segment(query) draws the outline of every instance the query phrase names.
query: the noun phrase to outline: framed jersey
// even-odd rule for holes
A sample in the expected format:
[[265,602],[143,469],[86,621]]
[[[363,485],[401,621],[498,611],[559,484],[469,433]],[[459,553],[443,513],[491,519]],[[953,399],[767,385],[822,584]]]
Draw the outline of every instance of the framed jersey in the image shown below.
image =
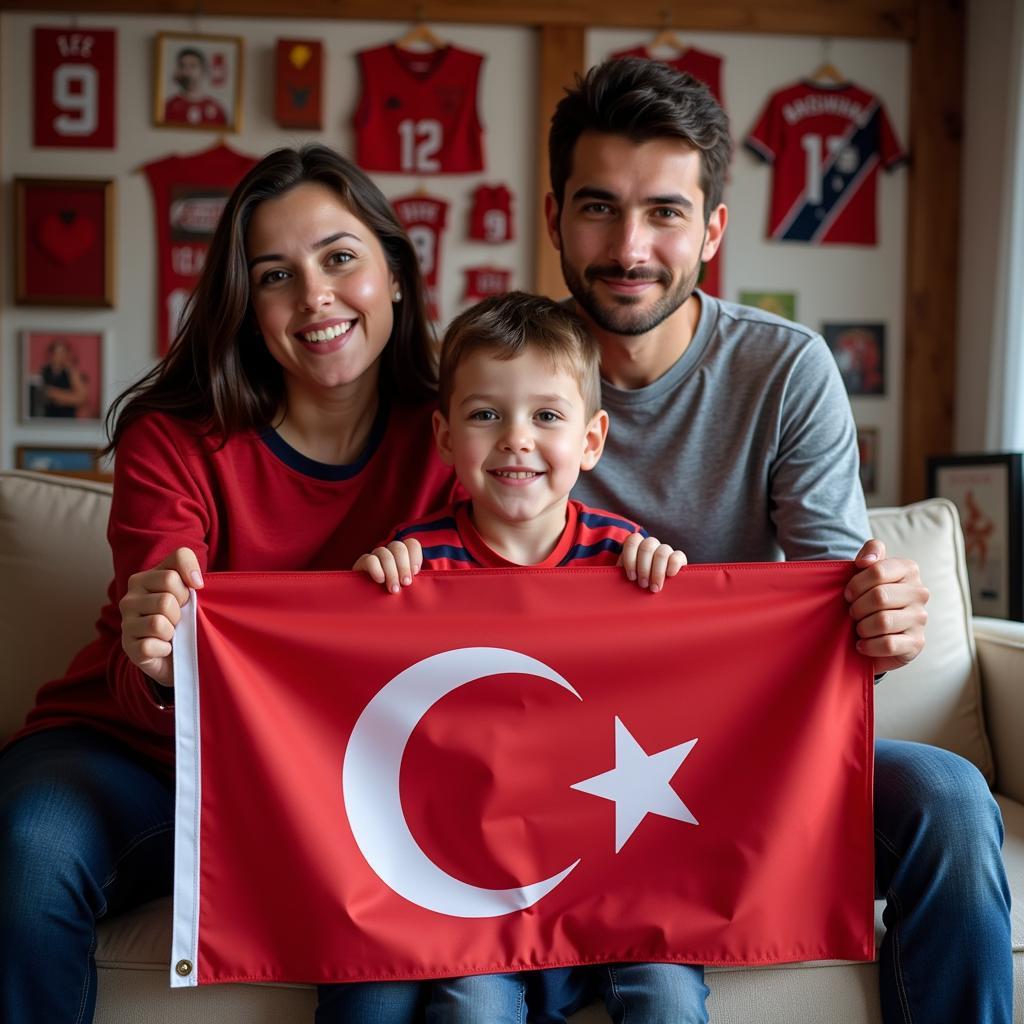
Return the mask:
[[33,32],[34,88],[33,145],[40,147],[113,149],[116,144],[116,29],[54,28],[36,27]]
[[449,207],[446,200],[420,192],[392,199],[392,205],[416,252],[426,291],[429,318],[435,322],[440,320],[438,288],[440,279],[441,237],[446,227]]
[[477,110],[477,92],[484,56],[450,45],[425,53],[410,51],[391,44],[357,53],[361,82],[361,94],[354,118],[358,164],[365,170],[423,175],[445,173],[470,173],[484,170],[483,128]]
[[512,194],[509,188],[503,184],[493,185],[480,184],[474,192],[470,216],[469,239],[490,243],[502,243],[512,241],[515,235],[512,207]]
[[817,244],[876,245],[876,196],[878,168],[892,170],[906,159],[880,98],[850,82],[828,85],[802,80],[775,92],[769,99],[744,144],[755,156],[773,165],[768,238]]

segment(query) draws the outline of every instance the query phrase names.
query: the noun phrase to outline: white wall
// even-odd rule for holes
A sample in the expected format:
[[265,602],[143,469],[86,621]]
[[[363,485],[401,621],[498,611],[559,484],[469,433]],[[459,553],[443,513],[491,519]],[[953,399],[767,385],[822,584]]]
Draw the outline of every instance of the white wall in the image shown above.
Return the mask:
[[1002,246],[1001,233],[1009,228],[1001,209],[1006,195],[1009,127],[1007,105],[1011,61],[1009,28],[1016,5],[1019,11],[1021,0],[973,0],[967,7],[967,23],[963,162],[960,219],[961,241],[960,250],[955,449],[964,453],[985,451],[987,405],[995,316],[998,270]]
[[[312,135],[281,132],[272,122],[273,48],[277,36],[321,38],[325,43],[325,131],[318,137],[344,151],[352,151],[350,121],[357,95],[355,51],[393,39],[404,27],[394,23],[90,16],[78,19],[79,27],[118,27],[118,150],[33,150],[31,143],[31,30],[34,25],[71,25],[68,15],[0,14],[0,72],[2,169],[10,211],[10,181],[15,175],[113,177],[117,183],[117,308],[109,311],[12,307],[11,272],[4,281],[0,323],[0,466],[11,466],[16,444],[91,444],[103,441],[100,428],[52,423],[19,423],[17,332],[24,328],[103,328],[111,333],[106,394],[108,399],[147,369],[154,358],[155,283],[154,216],[147,184],[138,167],[171,152],[198,152],[215,142],[217,135],[151,127],[152,38],[161,30],[242,35],[246,38],[244,132],[228,139],[234,148],[257,156],[276,146],[304,141]],[[875,247],[834,246],[818,247],[764,241],[771,169],[738,148],[727,193],[730,215],[724,270],[724,297],[736,300],[741,289],[797,292],[797,319],[818,330],[824,321],[884,321],[887,326],[887,395],[852,399],[857,422],[880,429],[879,487],[872,504],[897,502],[902,386],[905,170],[879,176],[879,244]],[[533,180],[536,59],[535,35],[530,29],[443,25],[434,27],[443,38],[486,54],[480,101],[486,132],[487,173],[422,179],[427,190],[451,201],[451,222],[444,244],[443,315],[448,318],[461,308],[462,266],[491,262],[512,267],[517,285],[531,282],[535,196]],[[722,55],[725,102],[738,140],[748,131],[768,94],[812,71],[825,57],[822,41],[814,38],[717,33],[680,33],[687,43]],[[844,74],[881,97],[902,143],[908,137],[908,46],[894,41],[834,40],[826,56]],[[509,183],[517,199],[517,241],[509,245],[489,246],[467,242],[465,221],[472,191],[480,181]],[[614,50],[650,40],[650,30],[639,30],[590,30],[587,57],[596,62]],[[406,176],[376,175],[389,196],[411,191],[422,181]],[[10,268],[11,231],[3,241]]]

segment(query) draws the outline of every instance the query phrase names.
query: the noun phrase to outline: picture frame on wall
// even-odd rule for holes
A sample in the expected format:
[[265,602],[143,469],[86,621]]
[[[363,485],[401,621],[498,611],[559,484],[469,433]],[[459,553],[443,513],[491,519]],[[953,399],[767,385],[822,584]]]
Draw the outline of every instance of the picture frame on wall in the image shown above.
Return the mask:
[[103,331],[23,330],[21,335],[21,420],[25,423],[50,422],[54,423],[99,424],[103,410],[106,339]]
[[961,520],[974,614],[1024,621],[1024,493],[1022,486],[1022,453],[997,453],[934,457],[928,459],[929,494],[949,498],[957,507]]
[[741,290],[738,295],[740,304],[754,307],[792,321],[796,321],[797,311],[797,296],[795,292],[746,290]]
[[877,493],[878,485],[878,470],[879,430],[875,427],[857,427],[857,440],[859,456],[859,474],[863,492],[866,497],[872,497]]
[[885,366],[886,329],[885,323],[823,323],[823,335],[836,360],[849,396],[884,395],[886,391]]
[[237,133],[241,128],[244,41],[243,37],[161,32],[155,39],[153,123],[159,127]]
[[16,468],[38,472],[76,476],[92,479],[109,480],[111,475],[102,464],[101,449],[93,447],[60,445],[21,445],[16,448]]
[[114,182],[110,179],[16,177],[14,181],[15,219],[15,303],[20,305],[102,307],[113,308],[115,301],[114,274],[115,259],[114,202]]

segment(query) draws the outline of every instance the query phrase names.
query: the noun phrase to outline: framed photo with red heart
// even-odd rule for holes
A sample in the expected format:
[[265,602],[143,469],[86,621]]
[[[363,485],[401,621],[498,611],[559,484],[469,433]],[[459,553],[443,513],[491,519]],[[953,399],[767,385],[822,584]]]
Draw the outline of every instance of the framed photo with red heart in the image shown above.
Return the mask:
[[101,307],[112,308],[115,302],[114,275],[114,181],[109,179],[60,179],[17,177],[15,181],[15,303],[20,305]]

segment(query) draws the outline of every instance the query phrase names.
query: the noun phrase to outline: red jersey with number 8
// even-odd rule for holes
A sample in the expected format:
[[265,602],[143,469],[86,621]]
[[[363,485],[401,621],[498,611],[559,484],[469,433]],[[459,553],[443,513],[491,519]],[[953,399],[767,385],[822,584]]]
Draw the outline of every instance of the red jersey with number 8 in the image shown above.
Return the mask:
[[477,90],[484,56],[450,46],[426,53],[411,52],[391,44],[357,53],[363,89],[355,115],[357,162],[364,170],[415,174],[466,173],[484,170],[483,131],[477,109]]

